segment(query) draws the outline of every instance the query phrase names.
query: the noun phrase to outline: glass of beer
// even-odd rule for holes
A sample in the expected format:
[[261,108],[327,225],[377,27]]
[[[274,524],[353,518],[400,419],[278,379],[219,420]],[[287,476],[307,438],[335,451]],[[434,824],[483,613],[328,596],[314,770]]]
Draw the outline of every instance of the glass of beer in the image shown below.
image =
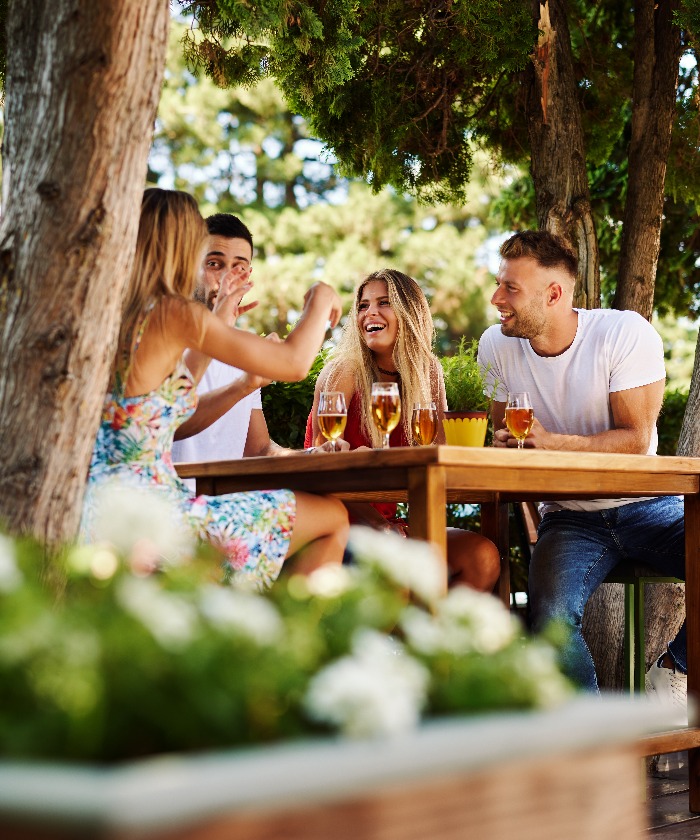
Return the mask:
[[516,438],[518,450],[524,448],[524,441],[531,429],[534,421],[534,413],[528,392],[509,392],[505,412],[505,421],[508,429],[512,436]]
[[401,410],[399,389],[397,383],[373,382],[371,390],[371,413],[373,421],[382,435],[382,448],[389,448],[389,440],[390,434],[397,425],[401,416]]
[[327,440],[332,441],[334,450],[336,446],[336,440],[344,434],[347,418],[347,411],[344,393],[339,391],[322,391],[320,394],[317,414],[320,431]]
[[438,428],[438,419],[436,407],[434,402],[416,402],[413,407],[411,426],[412,436],[416,445],[423,446],[431,445],[436,439]]

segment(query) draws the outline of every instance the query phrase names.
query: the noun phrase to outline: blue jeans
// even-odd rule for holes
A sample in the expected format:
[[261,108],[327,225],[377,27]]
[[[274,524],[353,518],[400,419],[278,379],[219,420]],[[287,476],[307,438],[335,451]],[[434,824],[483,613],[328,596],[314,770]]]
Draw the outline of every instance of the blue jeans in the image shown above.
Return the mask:
[[[594,664],[581,632],[581,623],[585,605],[594,591],[620,561],[627,560],[644,564],[667,576],[685,579],[685,559],[683,501],[676,497],[659,497],[612,508],[587,512],[563,510],[545,514],[538,528],[538,538],[530,565],[529,584],[531,611],[534,629],[539,631],[551,619],[562,620],[573,629],[569,641],[562,654],[564,671],[579,685],[593,691],[598,690]],[[685,623],[668,647],[675,664],[683,671],[687,671]]]

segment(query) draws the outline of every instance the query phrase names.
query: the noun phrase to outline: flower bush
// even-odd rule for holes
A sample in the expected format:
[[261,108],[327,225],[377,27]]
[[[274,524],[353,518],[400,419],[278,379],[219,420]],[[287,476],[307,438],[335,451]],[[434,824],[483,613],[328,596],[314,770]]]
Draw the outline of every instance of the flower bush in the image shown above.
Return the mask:
[[219,584],[211,548],[196,547],[188,562],[162,564],[158,572],[149,574],[140,561],[143,533],[130,545],[122,537],[130,528],[123,522],[118,541],[68,548],[62,556],[66,579],[59,592],[41,579],[44,549],[30,540],[0,539],[0,755],[11,757],[110,762],[163,752],[211,749],[338,732],[354,737],[396,734],[432,716],[554,705],[568,697],[573,689],[558,670],[556,650],[547,640],[526,637],[520,625],[496,599],[461,588],[439,597],[441,567],[428,545],[357,528],[350,539],[356,565],[322,569],[309,577],[284,576],[265,594]]

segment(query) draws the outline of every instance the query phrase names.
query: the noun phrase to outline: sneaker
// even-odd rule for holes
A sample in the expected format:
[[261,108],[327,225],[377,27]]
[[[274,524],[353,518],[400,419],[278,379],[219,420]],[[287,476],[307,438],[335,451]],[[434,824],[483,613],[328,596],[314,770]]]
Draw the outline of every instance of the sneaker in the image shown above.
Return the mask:
[[664,656],[661,656],[648,671],[645,677],[645,686],[648,697],[656,702],[663,703],[668,712],[667,718],[669,726],[688,726],[687,697],[687,676],[681,672],[671,668],[664,668],[660,664]]

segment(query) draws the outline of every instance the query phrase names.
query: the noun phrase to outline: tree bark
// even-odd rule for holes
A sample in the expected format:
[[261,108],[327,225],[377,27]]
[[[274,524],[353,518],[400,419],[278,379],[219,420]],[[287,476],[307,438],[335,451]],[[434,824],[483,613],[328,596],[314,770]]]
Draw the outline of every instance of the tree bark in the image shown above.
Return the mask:
[[120,308],[131,267],[148,152],[165,62],[170,5],[164,0],[140,3],[129,0],[54,0],[11,0],[8,16],[8,50],[5,135],[3,153],[3,215],[0,234],[0,518],[12,533],[32,533],[52,546],[74,537],[79,521],[83,489],[107,382],[119,324]]
[[543,5],[535,0],[535,19],[540,33],[529,75],[527,113],[531,152],[531,170],[535,189],[537,214],[539,227],[561,236],[575,249],[579,258],[579,271],[575,294],[575,305],[581,308],[594,308],[600,306],[600,285],[598,243],[590,204],[585,148],[566,10],[563,0],[548,0]]
[[700,457],[700,424],[698,420],[700,416],[700,337],[696,349],[693,369],[687,402],[677,448],[677,454],[690,457]]
[[672,18],[679,7],[679,0],[638,0],[635,4],[635,26],[633,104],[628,162],[628,182],[622,233],[619,272],[613,308],[635,310],[650,321],[653,311],[654,289],[663,214],[666,171],[676,107],[675,103],[681,47],[681,31]]
[[[620,691],[624,684],[623,634],[624,624],[624,588],[622,584],[604,583],[595,592],[586,605],[582,624],[584,637],[589,647],[595,666],[600,689]],[[645,584],[645,609],[644,620],[645,660],[644,667],[646,671],[665,649],[668,642],[674,638],[683,621],[685,597],[683,584],[669,583]]]
[[[579,252],[579,271],[574,304],[585,309],[600,306],[599,260],[596,234],[591,213],[582,127],[566,10],[563,0],[549,0],[543,5],[535,4],[540,35],[533,61],[528,109],[528,123],[532,154],[532,169],[539,226],[562,236]],[[652,0],[638,0],[635,18],[635,64],[633,118],[633,141],[630,148],[629,189],[623,233],[623,253],[628,254],[628,274],[620,277],[614,307],[635,309],[650,318],[661,222],[666,163],[669,147],[680,50],[679,30],[673,28],[671,17],[678,0],[663,0],[655,17]],[[622,586],[604,585],[596,592],[585,609],[584,634],[596,664],[600,685],[606,688],[622,687],[622,626],[624,613]],[[674,634],[680,621],[678,587],[671,584],[646,587],[647,666]],[[651,293],[644,299],[623,297],[633,285],[627,277],[644,268],[644,285],[635,284]]]
[[[623,225],[619,273],[613,308],[634,310],[651,320],[663,211],[666,168],[675,113],[675,102],[681,46],[680,29],[673,23],[673,14],[679,4],[677,0],[637,0],[635,7],[635,26],[632,133],[628,157],[628,188]],[[622,586],[608,585],[600,588],[587,607],[585,633],[603,688],[619,688],[622,684],[622,660],[619,646],[613,648],[617,660],[612,661],[611,638],[621,636]],[[645,587],[645,633],[646,669],[656,659],[676,633],[684,617],[684,586],[679,584],[654,584]],[[684,420],[684,429],[689,433],[693,427]],[[699,445],[695,452],[681,454],[700,454]]]

